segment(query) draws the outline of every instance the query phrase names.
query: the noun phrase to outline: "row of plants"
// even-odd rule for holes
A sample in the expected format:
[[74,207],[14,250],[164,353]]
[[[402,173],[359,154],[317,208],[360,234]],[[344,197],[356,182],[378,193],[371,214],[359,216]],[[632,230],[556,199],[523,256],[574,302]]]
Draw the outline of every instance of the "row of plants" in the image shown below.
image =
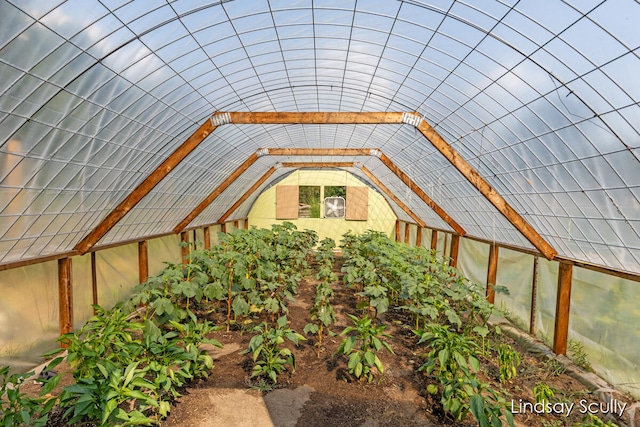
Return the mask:
[[[268,342],[279,343],[285,336],[297,342],[305,337],[286,329],[287,302],[293,300],[298,284],[307,270],[312,251],[318,240],[316,232],[307,230],[299,232],[291,222],[264,229],[236,230],[230,234],[219,234],[219,244],[209,249],[191,250],[188,262],[184,264],[169,264],[161,273],[135,288],[130,297],[109,311],[95,305],[96,313],[78,332],[63,335],[60,340],[67,353],[61,357],[62,348],[44,356],[55,357],[45,370],[52,373],[63,360],[71,366],[75,383],[64,387],[57,397],[50,393],[59,384],[60,374],[42,380],[41,396],[32,397],[20,391],[21,387],[34,372],[10,375],[8,367],[0,369],[0,426],[45,426],[53,408],[57,408],[69,425],[80,423],[103,426],[138,425],[157,425],[169,412],[172,405],[189,382],[206,377],[213,368],[213,360],[201,344],[220,346],[218,341],[210,337],[219,327],[205,318],[217,312],[224,315],[226,328],[254,326],[263,333],[250,344],[256,363],[255,373],[271,376],[279,355],[269,354]],[[286,349],[279,356],[293,357]]]

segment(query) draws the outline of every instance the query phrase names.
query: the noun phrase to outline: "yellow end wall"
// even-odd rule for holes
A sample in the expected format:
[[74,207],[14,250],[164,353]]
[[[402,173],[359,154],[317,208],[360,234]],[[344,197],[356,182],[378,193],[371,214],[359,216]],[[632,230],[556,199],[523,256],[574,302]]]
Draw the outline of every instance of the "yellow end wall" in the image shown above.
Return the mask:
[[[357,234],[370,229],[383,232],[393,238],[395,234],[395,224],[397,217],[384,198],[374,190],[369,187],[368,198],[368,221],[349,221],[342,219],[308,218],[287,221],[294,223],[299,230],[311,229],[316,231],[320,239],[328,237],[333,239],[339,244],[343,234],[350,230]],[[365,184],[347,171],[333,170],[297,170],[276,184],[278,185],[339,186],[352,186],[365,187]],[[285,221],[275,219],[276,209],[276,189],[274,185],[265,191],[257,198],[248,215],[249,225],[261,228],[270,228],[272,224],[278,224]]]

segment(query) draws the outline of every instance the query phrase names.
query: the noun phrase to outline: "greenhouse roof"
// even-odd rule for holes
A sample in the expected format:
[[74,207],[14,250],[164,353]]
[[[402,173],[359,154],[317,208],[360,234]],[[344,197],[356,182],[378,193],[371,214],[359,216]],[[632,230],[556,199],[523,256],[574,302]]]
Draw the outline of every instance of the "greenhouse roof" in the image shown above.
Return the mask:
[[[178,231],[187,218],[186,228],[216,223],[245,192],[269,172],[259,190],[291,170],[290,162],[351,162],[344,167],[379,190],[382,183],[427,226],[470,236],[628,272],[640,273],[640,31],[640,4],[633,0],[504,0],[434,1],[348,0],[206,1],[2,0],[0,12],[0,264],[89,249],[94,244],[102,245]],[[236,113],[310,113],[287,121]],[[184,143],[194,143],[181,160],[157,175]],[[230,218],[245,217],[258,191],[239,205]],[[349,113],[385,113],[370,122]],[[191,219],[193,211],[215,192],[216,198]],[[101,234],[95,231],[115,212],[121,212]],[[394,200],[389,200],[400,218],[409,218]],[[158,176],[157,183],[148,186],[150,176]],[[140,199],[124,207],[134,194]]]

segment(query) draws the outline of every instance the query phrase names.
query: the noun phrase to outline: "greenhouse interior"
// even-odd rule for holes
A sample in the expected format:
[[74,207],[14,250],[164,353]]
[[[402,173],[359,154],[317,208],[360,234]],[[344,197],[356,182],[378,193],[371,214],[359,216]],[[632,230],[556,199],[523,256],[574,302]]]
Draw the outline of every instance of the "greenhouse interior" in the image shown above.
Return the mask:
[[67,345],[58,338],[82,329],[99,307],[109,309],[131,296],[133,290],[173,265],[188,262],[189,249],[206,251],[240,230],[267,229],[290,222],[299,230],[314,230],[318,240],[334,239],[336,257],[345,235],[376,232],[405,247],[429,250],[478,287],[481,297],[506,313],[513,324],[560,356],[577,344],[598,376],[632,399],[640,399],[640,78],[640,4],[634,0],[143,0],[1,0],[0,9],[0,365],[24,373],[43,363],[43,354]]

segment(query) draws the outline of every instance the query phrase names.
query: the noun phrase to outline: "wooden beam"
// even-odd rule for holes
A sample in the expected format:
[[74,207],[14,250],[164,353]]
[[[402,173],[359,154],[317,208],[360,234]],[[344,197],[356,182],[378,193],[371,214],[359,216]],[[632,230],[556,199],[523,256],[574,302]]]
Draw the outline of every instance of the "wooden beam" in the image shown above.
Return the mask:
[[370,156],[372,152],[377,153],[377,149],[372,149],[364,148],[362,149],[348,148],[273,148],[262,149],[271,156]]
[[235,124],[402,124],[405,113],[401,112],[228,112],[232,123]]
[[148,279],[149,274],[148,263],[148,245],[147,241],[138,242],[138,252],[139,274],[139,283],[145,283]]
[[267,172],[246,191],[226,212],[218,219],[217,223],[224,223],[232,213],[258,189],[276,170],[276,169],[273,165]]
[[97,283],[97,269],[96,256],[95,252],[91,252],[90,257],[91,255],[91,272],[92,294],[92,302],[94,306],[93,310],[93,314],[96,315],[98,310],[94,307],[99,304],[98,288]]
[[437,235],[438,231],[434,230],[432,230],[431,239],[431,246],[430,246],[433,251],[437,250]]
[[92,247],[107,233],[163,179],[183,160],[216,128],[212,123],[210,119],[204,123],[145,179],[85,237],[73,248],[81,254],[85,253]]
[[283,162],[280,163],[281,167],[286,168],[327,168],[350,167],[354,167],[354,162]]
[[188,264],[189,262],[189,245],[188,247],[189,240],[188,235],[188,231],[184,231],[180,233],[181,243],[183,243],[183,245],[181,245],[181,251],[182,263],[184,264]]
[[395,227],[395,238],[396,242],[400,242],[401,236],[401,228],[400,221],[398,220],[396,220]]
[[220,223],[220,232],[225,233],[226,233],[226,223],[222,223],[221,225]]
[[404,242],[405,244],[409,244],[410,238],[410,224],[406,222],[405,223],[404,238]]
[[529,333],[533,336],[535,336],[535,324],[537,304],[538,273],[539,265],[539,257],[535,255],[533,265],[533,269],[532,290],[531,301]]
[[461,236],[465,235],[466,231],[452,218],[434,201],[397,166],[383,153],[380,153],[380,160],[402,181],[424,202],[457,233]]
[[557,255],[557,251],[545,241],[531,225],[511,207],[505,199],[488,184],[486,180],[455,150],[424,120],[421,120],[419,125],[416,127],[432,144],[464,177],[486,197],[489,202],[517,229],[522,233],[524,237],[542,253],[547,259],[551,260]]
[[495,300],[495,292],[494,287],[496,284],[497,275],[498,255],[499,247],[493,242],[489,247],[488,271],[487,276],[486,298],[489,303],[494,304]]
[[[59,329],[60,335],[64,335],[73,331],[73,306],[72,283],[72,279],[71,258],[63,258],[58,260],[58,280],[59,302]],[[67,346],[63,343],[61,343],[63,347]]]
[[248,218],[245,218],[243,222],[244,229],[247,230],[249,229],[249,222]]
[[197,230],[195,229],[193,229],[192,232],[193,250],[197,250]]
[[426,225],[422,219],[421,219],[406,205],[394,194],[368,169],[363,165],[360,168],[365,175],[392,200],[406,213],[421,227],[426,227]]
[[557,354],[566,354],[568,337],[571,289],[572,281],[572,274],[573,264],[561,262],[559,264],[555,320],[554,330],[553,351]]
[[203,228],[204,242],[203,242],[205,251],[206,250],[209,250],[211,247],[210,231],[210,227],[208,226],[207,226]]
[[256,162],[259,157],[257,153],[252,153],[247,159],[216,188],[189,214],[174,228],[173,232],[178,233],[185,229],[193,219],[197,217],[201,213],[241,175],[252,165]]
[[451,238],[451,244],[450,261],[449,265],[454,268],[457,268],[458,256],[459,250],[460,236],[452,233]]
[[417,227],[416,237],[416,241],[415,246],[417,247],[421,247],[422,245],[422,241],[423,227],[419,225]]

